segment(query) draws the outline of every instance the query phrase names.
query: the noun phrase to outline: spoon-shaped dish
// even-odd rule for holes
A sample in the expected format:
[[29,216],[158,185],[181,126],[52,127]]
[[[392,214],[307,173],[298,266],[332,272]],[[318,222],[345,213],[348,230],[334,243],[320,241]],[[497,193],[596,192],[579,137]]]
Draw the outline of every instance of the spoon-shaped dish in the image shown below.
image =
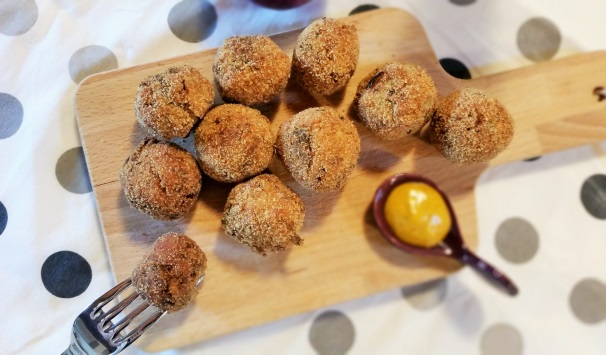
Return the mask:
[[[442,256],[454,258],[465,264],[470,266],[476,270],[495,285],[502,289],[510,295],[517,295],[518,289],[514,283],[506,276],[494,267],[480,258],[470,250],[462,238],[455,214],[448,197],[431,181],[424,177],[412,174],[398,174],[384,181],[378,188],[375,194],[373,202],[373,213],[379,229],[384,237],[392,244],[399,249],[412,254]],[[427,184],[438,192],[442,197],[446,204],[451,217],[451,227],[445,238],[438,245],[428,248],[421,247],[409,244],[403,241],[395,235],[386,220],[384,212],[385,204],[390,193],[394,188],[408,182],[418,182]]]

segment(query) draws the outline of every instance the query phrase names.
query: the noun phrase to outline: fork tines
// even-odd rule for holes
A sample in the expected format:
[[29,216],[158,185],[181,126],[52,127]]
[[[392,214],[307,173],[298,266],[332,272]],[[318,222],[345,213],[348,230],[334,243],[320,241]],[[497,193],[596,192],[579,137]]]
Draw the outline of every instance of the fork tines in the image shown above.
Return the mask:
[[[120,283],[100,297],[87,308],[83,314],[90,318],[95,325],[96,329],[110,345],[118,347],[125,347],[129,345],[137,339],[150,327],[166,313],[157,309],[149,316],[132,330],[125,335],[120,336],[120,334],[133,320],[147,309],[151,305],[133,289],[132,293],[107,311],[103,311],[103,307],[113,300],[131,286],[132,281],[130,278]],[[141,303],[131,312],[123,315],[123,317],[114,323],[112,321],[134,302],[140,297]]]

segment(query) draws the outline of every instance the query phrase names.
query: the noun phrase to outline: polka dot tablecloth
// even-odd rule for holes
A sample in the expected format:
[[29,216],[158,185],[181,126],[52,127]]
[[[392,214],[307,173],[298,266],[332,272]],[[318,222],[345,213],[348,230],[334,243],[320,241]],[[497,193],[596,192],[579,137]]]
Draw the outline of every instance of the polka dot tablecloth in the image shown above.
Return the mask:
[[[573,2],[538,0],[425,0],[360,2],[354,1],[268,1],[142,0],[138,1],[46,0],[0,0],[0,253],[1,302],[0,347],[1,354],[57,354],[67,348],[72,321],[83,308],[113,284],[74,114],[73,102],[78,83],[92,73],[150,62],[218,46],[229,35],[271,34],[299,28],[322,16],[341,17],[388,6],[404,8],[420,19],[445,70],[458,78],[471,78],[606,47],[603,25],[606,2],[591,1]],[[467,268],[445,279],[382,293],[293,317],[166,353],[177,354],[592,354],[606,354],[606,144],[600,143],[487,170],[476,184],[480,254],[497,264],[520,285],[521,293],[513,299],[496,290]],[[132,354],[144,353],[134,345],[125,352]]]

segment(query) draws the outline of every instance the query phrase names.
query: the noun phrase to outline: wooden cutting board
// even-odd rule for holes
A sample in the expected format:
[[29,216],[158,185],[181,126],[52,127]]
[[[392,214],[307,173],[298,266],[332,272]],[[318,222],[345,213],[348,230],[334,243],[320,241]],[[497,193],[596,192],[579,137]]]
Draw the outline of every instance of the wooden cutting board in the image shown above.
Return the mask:
[[[594,87],[606,84],[606,52],[583,54],[468,81],[455,79],[443,71],[419,22],[405,11],[384,8],[342,19],[356,26],[360,37],[361,50],[358,68],[344,94],[329,98],[312,97],[290,83],[279,102],[260,108],[272,121],[273,130],[277,132],[280,123],[297,112],[309,107],[329,105],[354,120],[361,137],[362,149],[357,168],[340,193],[311,193],[297,185],[277,159],[269,168],[302,197],[307,211],[303,229],[304,245],[281,254],[265,257],[257,256],[221,232],[220,217],[230,186],[204,178],[201,195],[194,211],[183,220],[172,222],[155,221],[128,206],[118,180],[120,168],[131,151],[145,136],[134,115],[133,102],[138,82],[173,65],[190,64],[210,79],[215,49],[157,62],[95,75],[82,82],[76,95],[76,111],[83,145],[111,264],[117,280],[126,279],[155,238],[167,231],[181,231],[194,238],[208,255],[208,269],[201,293],[192,306],[182,312],[164,317],[138,344],[150,351],[179,347],[317,308],[444,276],[461,267],[455,262],[435,257],[418,257],[407,255],[393,248],[381,237],[368,213],[375,188],[386,178],[396,173],[413,172],[434,180],[451,198],[466,239],[473,249],[477,244],[474,185],[478,176],[491,165],[505,163],[606,139],[606,103],[600,103],[592,93]],[[506,105],[515,120],[516,133],[510,147],[490,163],[461,166],[450,163],[422,138],[382,141],[374,137],[355,119],[350,110],[357,83],[375,67],[388,61],[402,61],[420,64],[428,70],[442,97],[459,87],[475,87],[488,91]],[[275,41],[290,55],[299,30],[274,36]],[[191,136],[180,143],[191,149]]]

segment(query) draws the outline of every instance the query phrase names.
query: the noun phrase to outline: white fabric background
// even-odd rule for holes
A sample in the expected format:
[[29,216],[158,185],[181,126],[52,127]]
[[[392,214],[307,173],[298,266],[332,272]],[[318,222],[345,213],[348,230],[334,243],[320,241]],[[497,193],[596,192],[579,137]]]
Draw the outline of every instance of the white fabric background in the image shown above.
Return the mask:
[[[37,8],[37,20],[31,28],[21,35],[8,35],[0,31],[0,92],[17,97],[23,108],[23,122],[15,134],[0,140],[0,200],[9,214],[5,230],[0,233],[0,278],[1,290],[0,354],[56,354],[67,348],[72,321],[83,308],[113,284],[96,212],[92,193],[73,193],[62,187],[57,177],[57,162],[67,150],[81,146],[72,103],[78,86],[72,79],[68,69],[71,56],[81,48],[95,44],[112,50],[121,68],[215,47],[230,35],[271,34],[301,27],[320,16],[342,17],[362,3],[403,8],[414,14],[424,25],[438,58],[455,58],[464,63],[474,77],[534,64],[519,51],[515,37],[520,26],[531,17],[544,17],[556,25],[563,39],[554,59],[581,52],[606,49],[603,25],[606,3],[598,1],[478,0],[462,7],[446,0],[372,1],[315,1],[293,10],[279,11],[263,8],[246,1],[211,1],[219,15],[216,28],[210,37],[200,43],[187,43],[171,33],[166,17],[179,0],[103,1],[77,0],[0,0],[0,26],[10,20],[18,22],[20,17],[7,9]],[[495,290],[468,268],[412,297],[403,298],[399,289],[308,313],[168,353],[201,354],[303,354],[348,352],[352,354],[604,354],[606,347],[606,321],[589,324],[580,320],[569,301],[577,283],[591,278],[606,288],[605,221],[590,216],[581,204],[580,191],[584,181],[593,174],[606,174],[605,144],[550,155],[533,162],[520,162],[492,169],[479,180],[477,196],[480,243],[478,253],[499,266],[517,282],[523,292],[513,300]],[[48,292],[41,279],[41,266],[52,253],[67,250],[76,252],[90,264],[93,278],[84,292],[74,298],[59,298]],[[530,261],[519,264],[507,262],[495,247],[495,234],[503,221],[516,215],[532,223],[539,236],[539,250]],[[317,349],[309,335],[315,319],[326,311],[338,310],[352,323],[354,337],[339,340],[326,352]],[[606,308],[606,292],[599,288],[589,295],[590,306]],[[501,323],[514,330],[520,337],[504,332],[489,333],[490,328]],[[127,353],[140,353],[134,345]]]

